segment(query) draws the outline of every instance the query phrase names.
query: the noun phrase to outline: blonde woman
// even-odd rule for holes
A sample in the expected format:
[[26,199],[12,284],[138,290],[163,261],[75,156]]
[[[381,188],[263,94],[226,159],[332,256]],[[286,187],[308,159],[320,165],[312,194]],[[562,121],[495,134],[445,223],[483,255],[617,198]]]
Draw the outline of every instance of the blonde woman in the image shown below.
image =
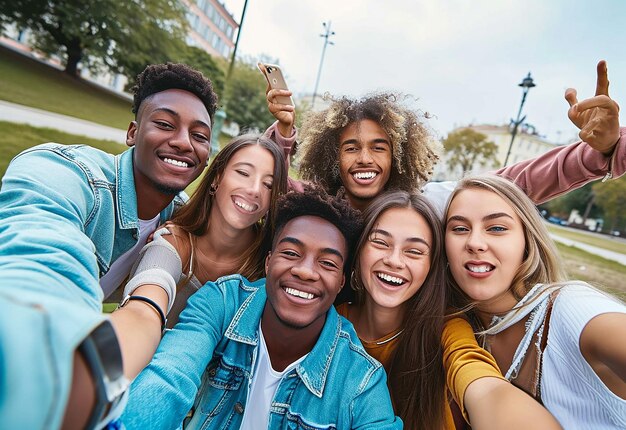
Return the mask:
[[445,243],[450,270],[453,299],[459,309],[473,306],[468,313],[486,348],[492,353],[507,379],[536,398],[568,429],[626,429],[626,342],[626,305],[580,281],[567,281],[555,247],[535,207],[525,194],[510,182],[494,176],[478,176],[462,180],[452,195],[446,214]]

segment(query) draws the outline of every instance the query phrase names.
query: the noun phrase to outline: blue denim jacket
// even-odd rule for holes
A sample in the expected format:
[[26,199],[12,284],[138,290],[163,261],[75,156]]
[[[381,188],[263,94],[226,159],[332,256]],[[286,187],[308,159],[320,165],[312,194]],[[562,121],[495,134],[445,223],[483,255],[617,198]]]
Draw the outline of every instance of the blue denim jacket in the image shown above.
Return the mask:
[[[102,319],[101,308],[103,294],[98,281],[108,270],[112,261],[136,244],[138,224],[137,207],[133,171],[133,148],[117,156],[83,145],[43,144],[22,152],[12,160],[3,178],[0,193],[0,304],[3,310],[0,316],[0,428],[27,428],[58,427],[69,388],[73,350]],[[161,214],[161,220],[169,219],[174,207],[173,202]],[[32,404],[42,405],[33,409]]]
[[[188,411],[193,411],[186,425],[186,429],[238,429],[242,421],[257,350],[259,324],[266,300],[265,279],[250,283],[239,275],[232,275],[207,284],[191,297],[176,326],[165,335],[151,363],[132,384],[128,405],[122,419],[127,429],[173,429],[180,426]],[[283,376],[272,402],[268,429],[401,429],[402,421],[394,415],[386,382],[386,376],[381,364],[366,354],[351,324],[331,307],[316,345],[300,364]]]

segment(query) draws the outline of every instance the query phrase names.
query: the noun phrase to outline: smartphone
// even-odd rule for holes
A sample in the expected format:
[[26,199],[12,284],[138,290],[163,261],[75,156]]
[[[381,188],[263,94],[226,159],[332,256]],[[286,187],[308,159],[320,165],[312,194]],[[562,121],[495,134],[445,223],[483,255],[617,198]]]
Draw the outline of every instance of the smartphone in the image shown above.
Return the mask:
[[[286,83],[282,72],[279,66],[271,64],[258,63],[257,65],[258,69],[262,72],[266,79],[271,89],[276,89],[289,90]],[[295,106],[292,98],[290,97],[280,96],[275,99],[281,104]]]

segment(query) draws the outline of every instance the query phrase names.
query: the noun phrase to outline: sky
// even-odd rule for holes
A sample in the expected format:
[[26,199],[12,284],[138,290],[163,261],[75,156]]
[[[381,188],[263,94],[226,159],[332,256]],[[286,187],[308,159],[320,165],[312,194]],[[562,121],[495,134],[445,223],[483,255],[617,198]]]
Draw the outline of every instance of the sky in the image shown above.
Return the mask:
[[[568,142],[577,136],[577,130],[567,119],[568,104],[562,96],[568,87],[577,88],[580,100],[593,96],[595,91],[597,62],[603,58],[608,64],[611,98],[626,104],[626,2],[619,0],[428,0],[248,0],[237,56],[255,59],[265,56],[280,63],[290,88],[296,95],[313,93],[324,41],[322,23],[330,20],[334,44],[327,47],[318,92],[359,97],[374,91],[393,91],[414,97],[413,107],[434,116],[427,122],[438,137],[445,137],[454,127],[472,124],[506,124],[517,115],[522,95],[519,84],[530,71],[537,86],[529,91],[522,116],[552,142]],[[245,0],[223,0],[227,8],[239,23]]]

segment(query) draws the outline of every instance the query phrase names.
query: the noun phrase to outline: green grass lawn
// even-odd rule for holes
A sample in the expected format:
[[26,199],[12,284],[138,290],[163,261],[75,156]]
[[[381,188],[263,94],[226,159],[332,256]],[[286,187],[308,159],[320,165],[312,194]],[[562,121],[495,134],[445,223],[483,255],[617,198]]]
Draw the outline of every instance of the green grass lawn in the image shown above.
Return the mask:
[[616,252],[626,254],[626,243],[622,240],[607,235],[591,234],[573,229],[546,223],[549,231],[554,234],[568,239],[573,240],[589,245],[594,246]]
[[128,148],[120,142],[104,140],[99,140],[71,134],[48,128],[33,127],[28,125],[0,121],[0,151],[0,178],[3,176],[10,161],[13,157],[22,151],[35,145],[47,142],[54,142],[66,144],[87,144],[103,150],[110,153],[117,154]]
[[82,80],[72,78],[61,71],[11,51],[4,47],[0,47],[0,99],[15,103],[79,118],[121,129],[126,129],[132,116],[131,109],[131,102]]
[[626,266],[613,261],[586,252],[578,248],[572,247],[557,243],[562,262],[565,266],[567,273],[570,279],[582,280],[588,282],[596,287],[615,295],[626,301],[626,285],[623,281],[626,277]]

